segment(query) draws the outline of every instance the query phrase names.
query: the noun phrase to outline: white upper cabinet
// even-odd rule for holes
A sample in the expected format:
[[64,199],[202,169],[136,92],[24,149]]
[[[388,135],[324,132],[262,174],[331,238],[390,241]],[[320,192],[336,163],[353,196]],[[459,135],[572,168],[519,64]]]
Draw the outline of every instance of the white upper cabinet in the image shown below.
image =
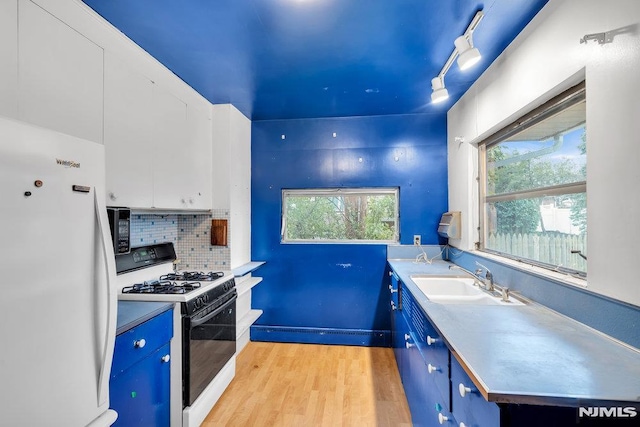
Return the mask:
[[18,82],[18,41],[17,18],[17,1],[0,1],[0,106],[0,115],[17,118]]
[[193,156],[185,147],[187,124],[187,104],[157,85],[154,85],[152,122],[153,148],[152,154],[153,158],[154,208],[171,209],[182,209],[189,208],[188,200],[190,183],[187,177],[188,171],[194,165],[189,161]]
[[104,113],[104,141],[106,156],[106,184],[107,204],[111,206],[124,206],[136,208],[147,208],[153,206],[152,116],[153,104],[153,83],[146,77],[132,69],[113,53],[105,52],[104,86],[105,90]]
[[42,0],[0,0],[0,115],[12,117],[57,131],[104,144],[106,156],[106,203],[111,206],[124,206],[136,209],[180,210],[210,210],[212,206],[212,142],[211,105],[173,74],[82,3],[75,1],[53,2]]
[[200,105],[194,103],[187,105],[187,139],[185,148],[191,157],[192,167],[188,168],[189,180],[193,183],[187,201],[194,209],[212,209],[212,168],[213,164],[212,149],[212,129],[211,110],[208,105]]
[[103,49],[40,7],[28,0],[19,0],[18,7],[18,83],[19,90],[18,113],[20,119],[44,127],[100,143],[103,141]]
[[211,209],[211,182],[212,160],[211,125],[209,108],[201,108],[197,103],[187,104],[156,86],[154,95],[155,103],[154,146],[154,208],[201,210]]
[[211,210],[211,125],[208,110],[189,105],[132,68],[123,59],[108,51],[105,55],[105,140],[107,183],[107,204],[142,209],[150,209]]

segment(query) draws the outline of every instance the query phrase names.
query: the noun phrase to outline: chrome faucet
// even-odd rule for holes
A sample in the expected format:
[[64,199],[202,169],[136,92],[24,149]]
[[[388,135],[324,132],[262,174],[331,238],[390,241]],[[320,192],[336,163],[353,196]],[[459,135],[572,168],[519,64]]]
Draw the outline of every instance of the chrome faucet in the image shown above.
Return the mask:
[[503,287],[501,289],[501,300],[504,302],[509,302],[509,298],[510,292],[509,288]]
[[487,267],[477,261],[476,264],[480,267],[473,272],[467,270],[457,265],[453,264],[449,265],[449,269],[459,269],[473,277],[476,283],[486,291],[494,295],[499,292],[502,301],[509,302],[510,292],[509,288],[497,285],[494,281],[493,274]]
[[482,268],[480,268],[475,271],[476,275],[479,276],[481,275],[484,268],[485,273],[483,282],[485,286],[485,289],[490,292],[494,292],[495,288],[494,280],[493,279],[493,275],[489,269],[487,267],[480,263],[476,261],[476,265]]
[[449,270],[457,269],[462,271],[471,276],[474,280],[474,284],[475,284],[480,287],[485,287],[484,279],[479,275],[482,273],[482,269],[478,269],[474,272],[469,271],[462,267],[454,264],[452,264],[448,266]]

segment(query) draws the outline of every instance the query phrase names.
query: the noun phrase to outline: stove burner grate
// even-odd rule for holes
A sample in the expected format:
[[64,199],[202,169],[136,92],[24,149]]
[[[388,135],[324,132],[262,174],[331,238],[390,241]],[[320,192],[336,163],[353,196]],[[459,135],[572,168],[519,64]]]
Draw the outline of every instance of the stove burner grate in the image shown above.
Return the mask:
[[224,276],[224,273],[220,272],[208,272],[208,273],[193,271],[187,271],[183,272],[175,273],[170,273],[159,277],[160,280],[183,281],[213,281],[218,279]]
[[122,293],[132,293],[165,294],[184,294],[194,290],[201,286],[199,282],[191,282],[177,283],[173,281],[161,278],[161,280],[149,281],[122,288]]

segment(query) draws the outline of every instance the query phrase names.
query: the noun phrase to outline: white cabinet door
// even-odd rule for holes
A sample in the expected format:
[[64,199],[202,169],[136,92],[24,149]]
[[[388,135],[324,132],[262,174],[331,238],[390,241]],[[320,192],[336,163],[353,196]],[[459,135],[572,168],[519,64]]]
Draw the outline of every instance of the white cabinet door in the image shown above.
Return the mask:
[[150,79],[130,68],[114,54],[106,52],[105,59],[104,87],[105,92],[104,113],[104,141],[106,156],[106,185],[107,205],[137,208],[151,208],[153,204],[153,157],[152,132],[153,84]]
[[17,118],[18,92],[18,27],[17,0],[0,1],[0,107],[0,115]]
[[185,148],[192,159],[193,167],[189,169],[188,183],[189,193],[188,198],[189,208],[194,209],[212,209],[212,128],[211,113],[209,108],[198,106],[190,103],[187,107],[187,114],[188,140]]
[[41,126],[100,143],[103,141],[103,49],[92,42],[29,0],[20,0],[18,13],[19,33],[18,50],[19,54],[18,71],[20,93],[18,108],[21,119]]
[[105,56],[105,140],[107,171],[107,205],[136,208],[181,209],[211,209],[211,124],[207,109],[188,106],[182,101],[154,83],[150,79],[134,70],[114,54],[107,52]]
[[188,181],[189,169],[193,168],[189,151],[185,148],[186,134],[186,115],[187,107],[184,102],[157,85],[154,85],[153,98],[153,168],[154,198],[153,207],[163,209],[188,209]]

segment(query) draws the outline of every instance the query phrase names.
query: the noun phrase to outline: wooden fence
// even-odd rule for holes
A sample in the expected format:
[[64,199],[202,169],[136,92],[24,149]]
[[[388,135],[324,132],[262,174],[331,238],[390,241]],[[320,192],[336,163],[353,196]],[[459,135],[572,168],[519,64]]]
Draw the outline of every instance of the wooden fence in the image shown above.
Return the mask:
[[561,234],[553,235],[547,235],[535,233],[527,234],[519,234],[496,233],[490,235],[487,244],[487,248],[512,255],[576,270],[586,272],[587,266],[586,261],[577,254],[572,254],[570,250],[579,250],[586,255],[587,243],[586,234],[580,235]]

